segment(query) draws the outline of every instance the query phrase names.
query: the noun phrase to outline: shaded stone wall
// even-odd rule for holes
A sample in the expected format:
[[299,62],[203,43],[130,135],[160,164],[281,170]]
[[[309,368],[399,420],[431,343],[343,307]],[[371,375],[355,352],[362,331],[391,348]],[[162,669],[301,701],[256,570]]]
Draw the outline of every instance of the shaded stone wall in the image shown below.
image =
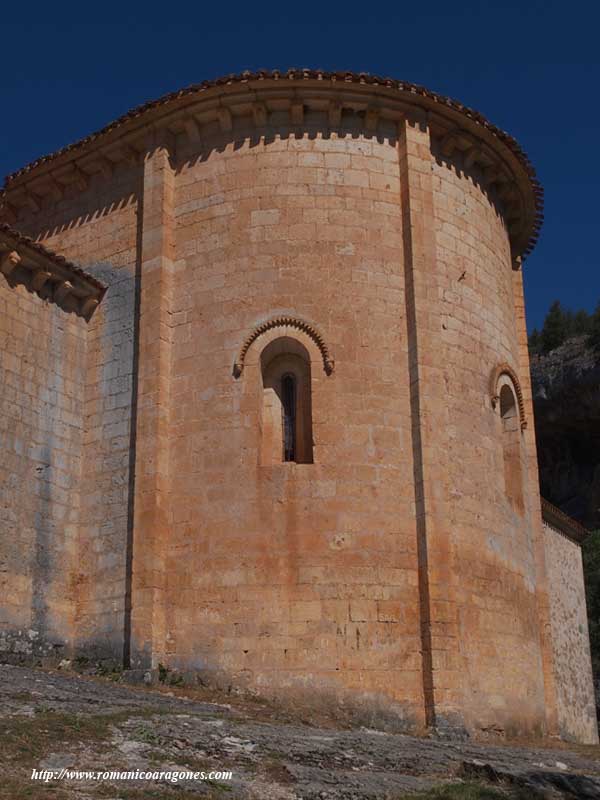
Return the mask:
[[132,399],[134,391],[134,346],[137,240],[137,195],[140,177],[138,167],[119,171],[108,181],[100,175],[90,179],[87,187],[67,187],[63,198],[40,212],[19,219],[19,227],[30,235],[42,237],[44,244],[82,267],[108,286],[108,291],[89,323],[84,323],[87,346],[84,378],[79,396],[83,423],[81,442],[81,510],[77,535],[77,559],[72,578],[75,604],[75,645],[90,658],[122,663],[128,625],[127,610],[129,587],[126,564],[131,557],[130,535],[131,521],[130,464],[132,457]]
[[598,737],[595,700],[593,687],[588,626],[581,550],[580,546],[544,522],[544,538],[548,573],[554,671],[556,677],[558,720],[561,737],[567,740],[588,743],[597,743]]
[[73,638],[76,601],[74,574],[77,563],[81,499],[81,479],[84,408],[83,398],[86,363],[86,322],[73,314],[68,314],[20,285],[12,287],[0,275],[0,451],[0,597],[0,656],[19,661],[32,657],[52,660],[70,653]]
[[439,283],[439,295],[433,304],[439,314],[438,354],[443,377],[437,402],[443,405],[444,415],[432,440],[445,436],[447,445],[440,448],[446,471],[442,479],[447,492],[447,568],[436,599],[446,604],[441,617],[461,646],[447,648],[446,669],[455,705],[465,710],[470,726],[492,734],[545,729],[544,673],[537,604],[538,569],[534,555],[534,532],[539,519],[539,501],[528,489],[536,481],[535,452],[531,463],[531,443],[521,431],[519,447],[525,509],[513,508],[505,487],[501,418],[491,402],[489,383],[493,369],[504,362],[512,366],[521,385],[529,378],[522,369],[513,290],[513,272],[509,242],[496,195],[483,191],[480,172],[465,165],[463,158],[439,158],[432,164],[436,257],[435,268]]

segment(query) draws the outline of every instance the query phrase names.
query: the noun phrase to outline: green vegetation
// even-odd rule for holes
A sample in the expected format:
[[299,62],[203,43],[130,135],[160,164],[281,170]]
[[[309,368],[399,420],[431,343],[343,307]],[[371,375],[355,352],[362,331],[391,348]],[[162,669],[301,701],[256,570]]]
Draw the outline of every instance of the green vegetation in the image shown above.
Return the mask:
[[596,353],[600,353],[600,302],[599,302],[591,319],[590,333],[589,342]]
[[0,786],[0,800],[70,800],[74,796],[66,789],[60,788],[54,784],[52,785],[31,781],[28,776],[19,776],[9,775],[8,771],[3,776]]
[[[39,783],[30,779],[31,768],[38,768],[42,760],[58,748],[77,748],[92,746],[104,752],[104,743],[108,744],[112,733],[112,727],[133,718],[147,719],[162,712],[156,708],[125,711],[105,714],[82,714],[54,712],[43,706],[37,706],[35,716],[13,716],[0,720],[0,770],[3,774],[3,781],[0,785],[0,800],[13,800],[17,798],[25,800],[67,800],[73,796],[68,787],[52,783]],[[110,769],[112,765],[99,763],[94,765],[94,769]],[[138,796],[151,798],[160,796],[148,793]],[[99,783],[94,792],[102,787]]]
[[43,709],[32,717],[13,716],[0,721],[0,737],[3,743],[2,750],[2,758],[14,765],[35,765],[49,752],[59,744],[82,744],[101,741],[109,737],[111,725],[124,721],[133,714],[82,715],[66,713],[57,713]]
[[583,309],[576,312],[562,308],[560,301],[555,300],[550,307],[541,330],[534,329],[529,337],[529,349],[532,354],[546,354],[555,349],[572,337],[585,335],[589,337],[590,343],[596,351],[600,351],[600,302],[592,315]]
[[160,683],[175,686],[179,686],[183,684],[183,676],[175,673],[169,668],[160,663],[158,664],[158,679]]

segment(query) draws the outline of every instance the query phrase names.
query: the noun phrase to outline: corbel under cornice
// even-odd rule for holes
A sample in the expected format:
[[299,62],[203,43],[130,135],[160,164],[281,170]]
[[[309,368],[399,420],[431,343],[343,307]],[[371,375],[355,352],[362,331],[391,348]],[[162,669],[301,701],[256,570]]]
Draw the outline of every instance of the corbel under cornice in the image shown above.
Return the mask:
[[88,319],[100,302],[106,290],[103,284],[78,267],[7,225],[0,223],[0,271],[11,286],[21,284],[46,299],[56,303],[62,307]]
[[542,191],[526,158],[514,140],[489,123],[480,115],[456,102],[414,85],[357,73],[330,73],[308,70],[291,70],[286,73],[274,72],[248,73],[198,85],[172,94],[134,110],[97,133],[59,152],[41,159],[6,179],[4,193],[4,219],[18,220],[20,209],[26,209],[26,214],[40,214],[48,195],[51,202],[57,202],[62,186],[71,184],[80,192],[85,192],[94,173],[110,181],[117,169],[138,167],[148,149],[147,134],[150,129],[158,136],[171,134],[174,141],[168,150],[175,156],[177,139],[196,145],[239,130],[245,136],[249,128],[265,128],[273,114],[277,115],[277,127],[281,128],[286,114],[289,126],[297,130],[308,125],[313,132],[321,127],[324,135],[345,124],[361,125],[368,135],[390,135],[390,124],[414,120],[429,127],[432,141],[446,159],[460,156],[466,169],[479,169],[487,183],[500,197],[514,257],[527,255],[535,244],[542,219]]

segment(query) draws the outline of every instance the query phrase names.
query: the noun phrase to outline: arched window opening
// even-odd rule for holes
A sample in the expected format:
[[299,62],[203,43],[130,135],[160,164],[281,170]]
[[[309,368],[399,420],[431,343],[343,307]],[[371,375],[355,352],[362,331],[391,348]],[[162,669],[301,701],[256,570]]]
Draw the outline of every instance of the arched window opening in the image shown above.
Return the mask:
[[272,341],[261,354],[262,393],[261,438],[260,464],[269,465],[285,462],[313,463],[311,380],[310,360],[308,352],[300,342],[290,337],[284,337]]
[[521,457],[521,428],[518,408],[513,388],[506,382],[501,388],[499,395],[500,403],[500,414],[502,426],[502,441],[503,451],[505,492],[511,504],[516,511],[522,512],[524,508]]
[[287,373],[282,378],[282,393],[283,435],[284,461],[296,461],[296,380],[293,374]]

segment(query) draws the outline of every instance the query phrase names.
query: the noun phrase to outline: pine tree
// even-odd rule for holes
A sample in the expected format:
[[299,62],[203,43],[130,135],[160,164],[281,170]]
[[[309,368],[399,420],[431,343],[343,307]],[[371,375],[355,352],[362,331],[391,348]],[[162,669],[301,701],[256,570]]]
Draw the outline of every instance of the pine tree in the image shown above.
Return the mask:
[[573,335],[580,336],[589,334],[591,331],[592,316],[585,310],[581,310],[576,312],[573,319]]
[[594,313],[591,317],[589,343],[596,352],[600,352],[600,302],[599,302]]
[[537,328],[534,328],[528,338],[528,345],[530,354],[539,354],[541,347],[541,339],[540,334]]
[[566,340],[568,333],[568,319],[561,306],[560,301],[555,300],[550,307],[549,311],[545,319],[541,334],[541,345],[543,353],[548,353],[561,345]]

